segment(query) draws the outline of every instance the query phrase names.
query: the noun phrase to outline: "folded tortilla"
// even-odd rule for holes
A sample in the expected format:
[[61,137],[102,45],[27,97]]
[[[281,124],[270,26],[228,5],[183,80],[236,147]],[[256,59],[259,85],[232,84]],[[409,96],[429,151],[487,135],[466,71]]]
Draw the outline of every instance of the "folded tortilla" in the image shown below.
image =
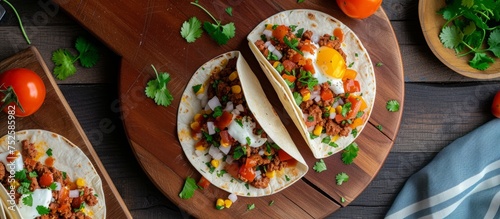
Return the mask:
[[[178,117],[177,122],[179,139],[184,152],[186,156],[193,166],[207,179],[214,185],[222,189],[240,196],[256,197],[261,196],[270,195],[280,191],[297,181],[307,172],[308,168],[286,129],[267,98],[258,80],[239,51],[233,51],[221,55],[209,61],[200,67],[195,73],[188,84],[183,94],[178,111]],[[272,140],[283,150],[293,157],[298,163],[294,166],[285,168],[283,175],[278,175],[272,178],[267,188],[261,189],[249,186],[227,173],[219,177],[217,173],[221,170],[223,165],[221,165],[211,174],[206,164],[211,160],[210,155],[196,155],[194,146],[197,141],[191,136],[190,125],[196,113],[202,110],[201,102],[197,97],[192,88],[194,85],[207,83],[213,69],[218,68],[222,69],[230,58],[237,58],[237,64],[236,66],[241,83],[243,93],[250,110],[263,129]],[[206,95],[206,89],[203,95]]]
[[[52,150],[52,156],[55,160],[53,166],[60,171],[65,171],[72,181],[78,178],[84,179],[87,187],[92,188],[94,193],[97,194],[98,203],[94,206],[85,206],[86,211],[90,212],[92,218],[106,218],[106,212],[105,197],[102,186],[102,182],[97,172],[90,161],[81,149],[64,137],[52,132],[44,130],[25,130],[16,132],[15,137],[15,143],[14,148],[22,153],[22,141],[27,139],[31,143],[33,143],[38,153],[36,161],[43,163],[49,156],[45,153],[50,147]],[[13,140],[9,135],[5,135],[0,140],[0,153],[9,151],[9,141]],[[9,202],[10,198],[8,194],[8,190],[0,185],[3,189],[0,193],[2,200],[7,207],[12,206]],[[19,213],[19,209],[17,205],[13,207],[15,211],[9,209],[5,210],[7,214],[11,213],[12,218],[23,218]]]
[[[332,155],[342,150],[354,141],[360,134],[369,119],[374,103],[376,91],[376,86],[374,69],[368,53],[355,33],[340,21],[329,15],[318,11],[310,10],[291,10],[281,12],[270,17],[256,26],[247,37],[249,46],[257,59],[262,69],[270,81],[285,108],[289,114],[313,153],[316,158],[324,158]],[[294,101],[293,95],[284,79],[269,62],[259,50],[254,43],[260,39],[266,24],[290,25],[297,25],[296,29],[304,28],[306,30],[310,30],[319,35],[328,34],[333,35],[333,32],[336,28],[340,28],[344,34],[344,39],[341,47],[343,51],[347,56],[346,63],[354,63],[348,68],[356,70],[358,74],[356,78],[360,84],[362,96],[367,105],[367,117],[363,124],[356,128],[358,133],[356,137],[350,135],[338,138],[335,142],[339,147],[333,147],[323,143],[321,138],[311,139],[309,132],[303,118],[303,114],[299,106]]]

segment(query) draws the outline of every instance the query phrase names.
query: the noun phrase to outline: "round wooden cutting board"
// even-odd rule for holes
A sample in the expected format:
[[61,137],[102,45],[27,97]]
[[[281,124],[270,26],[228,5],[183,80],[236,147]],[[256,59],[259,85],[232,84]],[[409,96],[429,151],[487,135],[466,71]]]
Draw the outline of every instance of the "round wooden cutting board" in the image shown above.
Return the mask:
[[[234,22],[236,27],[236,36],[223,46],[219,46],[205,34],[194,43],[188,43],[178,34],[183,22],[193,16],[203,21],[210,21],[209,17],[201,10],[185,1],[169,1],[167,6],[155,3],[146,9],[144,17],[138,16],[131,25],[142,25],[143,28],[131,28],[132,39],[137,36],[138,41],[127,49],[118,46],[114,48],[123,55],[120,78],[120,97],[122,116],[129,140],[138,160],[155,185],[172,201],[193,216],[198,218],[213,217],[278,218],[284,216],[294,218],[322,218],[351,203],[371,182],[382,166],[395,140],[401,120],[404,97],[404,77],[400,50],[391,25],[384,11],[380,9],[372,16],[363,20],[357,20],[346,17],[332,1],[310,1],[299,4],[294,1],[237,1],[230,3],[221,2],[203,5],[224,23]],[[177,112],[181,96],[189,80],[197,68],[207,61],[218,55],[233,50],[240,50],[259,79],[267,97],[273,105],[310,168],[304,178],[286,189],[274,195],[257,198],[241,198],[230,208],[221,211],[214,209],[216,198],[226,198],[228,193],[211,185],[207,190],[197,190],[193,197],[187,200],[180,199],[178,195],[182,188],[185,180],[189,176],[197,180],[201,176],[188,161],[181,148],[177,135]],[[340,152],[323,160],[327,166],[327,171],[317,173],[312,168],[316,160],[281,104],[273,89],[247,45],[246,36],[256,25],[266,18],[281,11],[303,8],[321,11],[331,15],[340,20],[355,32],[369,52],[376,74],[377,91],[373,112],[367,125],[356,140],[360,150],[353,164],[349,165],[343,164]],[[144,92],[147,82],[155,77],[151,63],[161,72],[168,72],[172,78],[168,87],[174,97],[173,103],[168,107],[157,106],[152,99],[147,98]],[[397,100],[401,105],[399,112],[388,112],[385,103],[390,100]],[[335,174],[346,172],[350,177],[349,182],[336,186]],[[233,7],[233,16],[229,16],[223,10],[229,6]],[[247,204],[255,204],[256,208],[251,211],[247,210]],[[384,129],[376,129],[380,124]],[[268,206],[272,200],[274,205]]]

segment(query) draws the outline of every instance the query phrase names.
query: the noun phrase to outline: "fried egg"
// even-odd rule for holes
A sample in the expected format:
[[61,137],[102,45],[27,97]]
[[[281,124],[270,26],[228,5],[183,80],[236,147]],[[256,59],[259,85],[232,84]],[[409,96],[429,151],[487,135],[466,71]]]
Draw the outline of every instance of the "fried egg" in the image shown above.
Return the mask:
[[320,47],[316,44],[311,42],[317,49],[315,50],[314,55],[306,51],[302,52],[305,59],[311,59],[315,72],[313,75],[318,81],[318,85],[327,82],[330,84],[330,89],[336,94],[341,94],[345,92],[343,86],[342,78],[347,68],[345,61],[338,51],[332,48],[324,46]]

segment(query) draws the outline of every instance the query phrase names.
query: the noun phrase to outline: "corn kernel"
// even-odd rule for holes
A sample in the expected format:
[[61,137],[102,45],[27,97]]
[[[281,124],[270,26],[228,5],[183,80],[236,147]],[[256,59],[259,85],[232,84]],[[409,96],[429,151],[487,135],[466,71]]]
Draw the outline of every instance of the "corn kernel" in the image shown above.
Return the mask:
[[336,109],[334,107],[330,107],[329,109],[329,113],[332,114],[336,112]]
[[235,85],[231,87],[231,89],[233,93],[237,94],[241,92],[241,86],[237,85]]
[[337,106],[336,108],[336,112],[337,114],[341,114],[342,112],[342,106]]
[[323,127],[319,125],[318,125],[314,128],[313,133],[315,136],[320,136],[322,132]]
[[303,101],[306,101],[310,99],[311,94],[309,92],[303,96]]
[[225,208],[230,208],[233,202],[231,200],[227,199],[225,201],[224,199],[224,204]]
[[224,206],[224,200],[220,198],[218,200],[217,198],[216,205],[219,206]]
[[199,131],[201,127],[200,126],[199,122],[195,121],[196,122],[192,122],[190,126],[192,130],[198,131],[198,129]]
[[218,167],[220,162],[219,161],[219,160],[214,159],[211,161],[211,165],[216,168]]
[[83,178],[79,178],[76,180],[76,184],[78,188],[84,187],[85,185],[85,180]]
[[270,178],[274,178],[276,174],[277,173],[273,170],[274,171],[270,171],[266,172],[266,177]]
[[235,71],[231,73],[228,78],[229,78],[230,82],[231,81],[235,80],[238,76],[238,75],[237,71]]
[[340,135],[334,135],[332,139],[330,140],[334,142],[338,140],[339,136]]
[[202,94],[204,91],[204,87],[202,84],[200,88],[196,93],[197,95],[200,94]]
[[197,113],[196,115],[195,113],[194,120],[195,121],[200,121],[202,117],[202,114],[201,113]]
[[277,61],[273,63],[273,67],[276,68],[277,68],[280,63],[281,62]]

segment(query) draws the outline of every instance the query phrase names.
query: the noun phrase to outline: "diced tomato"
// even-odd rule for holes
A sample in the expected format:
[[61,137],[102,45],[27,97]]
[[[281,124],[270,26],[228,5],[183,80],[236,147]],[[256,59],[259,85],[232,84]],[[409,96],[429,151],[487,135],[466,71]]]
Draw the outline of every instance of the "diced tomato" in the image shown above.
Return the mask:
[[53,174],[49,172],[45,172],[40,178],[39,181],[39,185],[43,187],[48,187],[54,182],[53,178]]
[[284,60],[282,64],[283,64],[285,70],[289,72],[292,72],[296,67],[298,65],[293,62],[289,60]]
[[227,127],[231,122],[233,117],[231,113],[226,111],[223,111],[222,115],[216,118],[215,124],[218,128],[222,130],[223,129]]
[[291,82],[295,82],[296,78],[295,76],[286,74],[284,74],[282,75],[283,79],[289,80],[287,81]]
[[234,140],[229,134],[227,130],[224,130],[220,132],[221,141],[221,145],[223,146],[227,146],[231,145],[234,141]]
[[77,197],[72,199],[71,206],[71,207],[75,209],[79,209],[81,205],[84,201],[84,196],[79,196]]
[[331,100],[333,97],[333,93],[332,91],[328,89],[325,89],[321,91],[320,95],[322,100],[324,101]]
[[291,157],[288,153],[281,149],[281,150],[278,151],[278,156],[281,161],[285,161],[293,159],[293,157]]
[[340,114],[336,114],[335,118],[335,122],[339,124],[344,120],[347,119],[345,117]]
[[258,158],[256,158],[261,156],[259,155],[253,155],[249,157],[246,160],[246,162],[244,166],[247,167],[254,167],[256,166],[258,162]]
[[238,173],[240,168],[237,162],[234,162],[229,165],[225,165],[224,168],[227,172],[228,173],[233,177],[237,179],[238,179]]
[[297,53],[293,56],[292,56],[290,60],[295,63],[299,63],[299,61],[303,59],[303,56],[299,53]]
[[65,186],[61,187],[61,188],[59,192],[59,196],[58,199],[59,203],[63,203],[67,201],[69,197],[69,189]]
[[59,208],[57,208],[57,211],[62,212],[64,212],[71,211],[71,210],[70,206],[71,207],[69,202],[60,202],[59,200],[60,206],[59,204]]
[[207,189],[210,185],[211,184],[206,178],[202,176],[198,182],[197,185],[202,188],[205,189]]
[[253,167],[247,167],[244,165],[240,167],[239,172],[238,172],[240,176],[246,179],[250,182],[254,181],[256,175],[254,170]]
[[346,69],[346,71],[345,72],[342,80],[352,79],[353,81],[356,78],[357,74],[357,72],[355,70],[351,69]]
[[276,27],[277,28],[273,30],[272,35],[274,37],[280,41],[282,43],[284,42],[283,39],[287,34],[289,32],[289,28],[287,26],[283,25],[280,25]]
[[308,59],[307,58],[306,63],[303,67],[303,69],[312,73],[313,75],[315,72],[315,71],[314,67],[312,63],[312,59]]
[[309,93],[311,92],[306,88],[303,88],[299,90],[299,94],[300,92],[301,96],[304,96],[308,94]]
[[300,49],[301,51],[308,52],[312,54],[314,54],[314,52],[316,48],[314,45],[307,43],[303,45]]
[[344,36],[343,32],[341,28],[336,28],[333,33],[336,38],[341,42],[343,42]]
[[343,82],[345,92],[352,93],[361,91],[360,90],[360,85],[358,81],[356,80],[348,79]]
[[52,167],[54,163],[55,159],[56,158],[50,157],[49,157],[45,160],[45,164],[50,167]]
[[347,115],[346,118],[349,119],[355,118],[360,109],[362,103],[359,98],[353,95],[348,97],[349,102],[351,102],[351,109]]

